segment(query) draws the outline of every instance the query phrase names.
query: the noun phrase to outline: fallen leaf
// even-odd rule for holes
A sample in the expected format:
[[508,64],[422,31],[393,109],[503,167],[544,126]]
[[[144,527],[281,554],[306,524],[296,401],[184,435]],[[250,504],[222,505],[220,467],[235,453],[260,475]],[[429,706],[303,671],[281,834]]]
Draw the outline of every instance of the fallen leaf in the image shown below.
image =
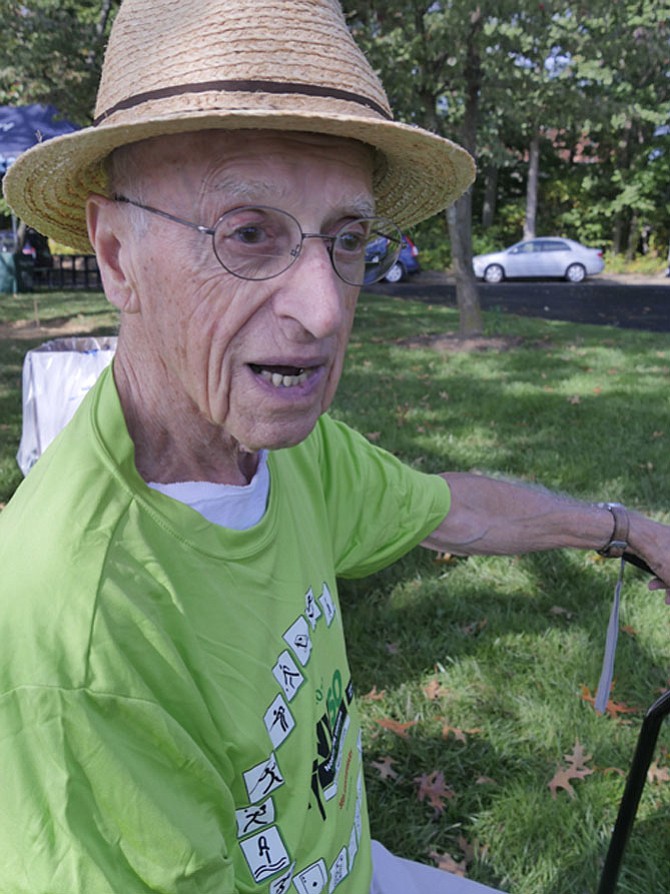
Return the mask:
[[622,632],[634,637],[638,635],[638,631],[630,625],[622,625],[620,628]]
[[479,776],[475,781],[475,785],[490,784],[497,784],[493,778],[485,776]]
[[581,399],[579,395],[574,395],[569,398],[568,397],[568,402],[573,405],[578,405],[581,401]]
[[557,795],[557,790],[560,788],[565,790],[571,798],[575,798],[575,793],[570,781],[572,777],[569,768],[562,768],[559,766],[553,777],[548,784],[550,790],[553,798],[555,799]]
[[444,812],[444,801],[455,797],[455,792],[448,787],[445,782],[443,773],[440,771],[434,771],[429,774],[423,774],[419,777],[415,777],[414,781],[418,786],[417,796],[420,801],[427,800],[435,810],[438,815]]
[[593,770],[585,766],[586,761],[591,760],[592,756],[584,753],[583,747],[577,739],[572,753],[563,755],[568,764],[564,767],[558,766],[555,774],[548,784],[550,790],[553,798],[555,799],[559,788],[565,790],[571,798],[575,798],[575,793],[570,781],[586,778],[585,777],[592,774]]
[[381,719],[375,719],[374,722],[386,729],[405,739],[409,738],[407,734],[407,730],[417,724],[418,721],[410,721],[402,723],[389,718],[383,718]]
[[400,651],[400,647],[395,643],[386,643],[386,648],[388,653],[392,655],[398,654]]
[[[627,714],[638,713],[641,709],[638,707],[625,705],[624,703],[619,703],[615,702],[610,698],[607,703],[605,709],[605,714],[616,719],[621,714]],[[586,686],[582,684],[581,691],[581,698],[592,705],[595,703],[595,698],[591,693],[590,689]],[[613,683],[611,688],[615,687]]]
[[379,701],[383,699],[386,694],[386,690],[378,691],[375,684],[371,690],[367,693],[361,696],[361,700],[374,701]]
[[457,837],[457,846],[463,855],[466,866],[469,866],[477,857],[481,859],[487,856],[489,849],[489,844],[482,846],[476,838],[471,842],[462,834]]
[[458,728],[445,725],[442,728],[442,737],[446,739],[448,738],[450,734],[453,734],[455,739],[464,743],[467,743],[467,739],[464,731]]
[[650,766],[647,774],[648,782],[653,783],[670,782],[670,768],[666,767],[659,767],[658,762],[654,761]]
[[581,772],[585,775],[590,775],[593,771],[585,767],[585,763],[592,759],[592,755],[587,755],[578,739],[577,739],[574,744],[572,753],[564,755],[564,758],[570,766],[574,768],[575,772]]
[[445,723],[442,728],[442,737],[447,739],[451,733],[459,741],[466,743],[466,734],[469,735],[477,734],[482,732],[481,728],[462,729],[457,727],[453,727]]
[[433,677],[423,688],[423,691],[426,697],[430,700],[435,700],[448,694],[449,690],[444,687]]
[[392,765],[396,762],[389,756],[385,756],[379,761],[372,761],[371,766],[377,769],[382,779],[396,779],[398,775],[392,768]]
[[466,863],[465,859],[459,862],[455,860],[448,854],[435,851],[430,851],[428,855],[434,860],[438,869],[464,878],[466,874]]
[[365,437],[372,442],[378,442],[381,436],[381,431],[375,431],[373,432],[369,432],[365,433]]
[[433,561],[438,564],[449,564],[455,562],[456,557],[452,554],[447,552],[437,552],[433,558]]

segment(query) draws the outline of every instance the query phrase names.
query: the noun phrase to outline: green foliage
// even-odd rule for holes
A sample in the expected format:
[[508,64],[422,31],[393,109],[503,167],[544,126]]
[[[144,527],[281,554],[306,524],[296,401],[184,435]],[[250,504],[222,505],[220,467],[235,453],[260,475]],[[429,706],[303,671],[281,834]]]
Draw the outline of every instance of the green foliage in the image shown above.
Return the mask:
[[[653,138],[656,128],[670,119],[670,3],[653,0],[598,0],[585,6],[528,0],[471,4],[456,0],[427,4],[417,0],[396,0],[383,4],[344,0],[354,34],[363,45],[386,84],[392,104],[403,120],[418,123],[461,141],[475,152],[481,171],[491,164],[499,170],[496,224],[506,245],[521,238],[525,211],[528,145],[533,134],[541,134],[541,156],[537,232],[564,235],[619,251],[636,252],[640,232],[653,231],[657,247],[670,242],[669,190],[670,136]],[[476,134],[468,133],[464,117],[468,96],[477,92]],[[473,193],[475,227],[483,205],[484,176],[480,176]],[[485,235],[475,230],[475,239],[480,245]]]
[[34,103],[51,103],[66,117],[83,125],[90,124],[104,48],[109,28],[121,0],[34,0],[18,3],[13,0],[0,0],[0,60],[0,100],[1,104],[24,105]]

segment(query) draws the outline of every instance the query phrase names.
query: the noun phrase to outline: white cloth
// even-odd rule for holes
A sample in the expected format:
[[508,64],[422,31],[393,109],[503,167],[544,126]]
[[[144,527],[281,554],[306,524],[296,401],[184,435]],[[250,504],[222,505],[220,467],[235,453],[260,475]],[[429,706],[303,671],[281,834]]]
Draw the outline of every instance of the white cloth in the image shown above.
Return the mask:
[[267,462],[267,451],[263,450],[259,455],[259,460],[256,472],[249,484],[242,486],[221,484],[204,481],[188,481],[165,484],[149,482],[149,487],[190,506],[211,522],[230,529],[245,530],[259,523],[265,512],[270,488],[270,480]]
[[373,877],[369,894],[504,894],[504,892],[432,867],[395,856],[378,842],[373,840],[372,847]]

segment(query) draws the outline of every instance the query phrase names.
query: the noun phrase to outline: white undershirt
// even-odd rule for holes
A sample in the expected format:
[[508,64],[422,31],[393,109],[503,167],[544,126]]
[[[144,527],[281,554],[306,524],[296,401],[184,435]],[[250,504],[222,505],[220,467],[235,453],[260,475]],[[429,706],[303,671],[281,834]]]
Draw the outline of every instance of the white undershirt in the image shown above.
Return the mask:
[[249,484],[242,486],[229,485],[203,481],[189,481],[164,484],[149,481],[148,486],[193,508],[209,521],[220,526],[237,530],[245,530],[254,526],[261,520],[266,510],[270,486],[270,480],[266,450],[259,452],[259,460],[257,470]]

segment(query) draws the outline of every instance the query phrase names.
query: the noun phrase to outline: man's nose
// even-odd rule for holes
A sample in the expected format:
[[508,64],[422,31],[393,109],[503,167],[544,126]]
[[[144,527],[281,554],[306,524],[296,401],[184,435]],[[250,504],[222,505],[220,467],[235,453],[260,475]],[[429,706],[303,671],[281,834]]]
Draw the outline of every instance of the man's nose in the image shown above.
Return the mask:
[[277,279],[278,288],[274,298],[274,308],[279,317],[288,321],[295,321],[314,338],[320,339],[328,337],[338,332],[345,321],[346,294],[354,288],[345,284],[334,270],[331,259],[328,240],[308,236],[304,239],[299,257],[291,267]]

